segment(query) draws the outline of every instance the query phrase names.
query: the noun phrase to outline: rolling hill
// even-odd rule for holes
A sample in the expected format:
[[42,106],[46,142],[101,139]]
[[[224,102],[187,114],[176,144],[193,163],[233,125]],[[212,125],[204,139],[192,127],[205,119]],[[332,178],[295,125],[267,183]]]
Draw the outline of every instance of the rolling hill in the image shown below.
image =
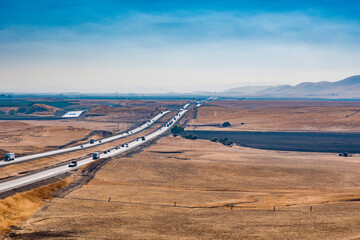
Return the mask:
[[319,82],[304,82],[294,86],[288,85],[271,86],[243,87],[230,89],[223,92],[218,93],[218,96],[237,97],[250,97],[273,98],[318,98],[341,99],[360,99],[360,75],[356,75],[336,82],[329,82],[325,81]]

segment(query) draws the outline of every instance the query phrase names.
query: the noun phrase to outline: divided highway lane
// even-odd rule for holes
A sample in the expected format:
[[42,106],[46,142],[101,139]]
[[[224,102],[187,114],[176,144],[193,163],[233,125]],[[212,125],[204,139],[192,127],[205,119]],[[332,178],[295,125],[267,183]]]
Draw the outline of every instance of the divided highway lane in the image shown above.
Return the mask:
[[116,135],[106,138],[97,140],[92,144],[88,143],[71,147],[67,148],[50,151],[42,153],[35,154],[19,157],[14,160],[10,161],[1,161],[0,163],[0,167],[11,164],[19,163],[20,162],[34,160],[40,158],[71,152],[80,150],[97,146],[103,144],[122,138],[135,134],[147,128],[158,120],[165,115],[171,111],[163,111],[145,123],[138,127],[132,130],[127,131],[127,132]]
[[[60,175],[67,172],[71,171],[95,161],[98,160],[91,157],[81,160],[77,161],[77,167],[70,167],[67,165],[57,167],[47,170],[15,179],[0,183],[0,193],[24,186],[56,176]],[[100,158],[106,158],[115,156],[123,153],[133,149],[163,134],[172,128],[184,115],[187,111],[186,108],[191,104],[186,104],[178,113],[159,129],[145,136],[145,141],[140,138],[124,144],[124,147],[118,147],[114,149],[110,149],[110,152],[100,154]]]

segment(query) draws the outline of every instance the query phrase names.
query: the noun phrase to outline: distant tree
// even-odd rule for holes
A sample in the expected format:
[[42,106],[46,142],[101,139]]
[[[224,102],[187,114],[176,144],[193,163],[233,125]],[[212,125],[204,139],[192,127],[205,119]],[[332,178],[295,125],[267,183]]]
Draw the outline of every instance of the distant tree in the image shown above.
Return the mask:
[[228,122],[224,122],[222,125],[222,127],[230,127],[232,125]]
[[27,106],[22,106],[18,108],[17,111],[19,113],[23,113],[27,112],[28,108]]
[[187,139],[195,140],[198,139],[198,136],[194,135],[190,133],[191,134],[186,134],[184,137]]
[[171,129],[171,133],[176,134],[180,134],[180,133],[184,132],[184,128],[183,127],[179,125],[176,125]]
[[221,138],[220,137],[219,142],[226,146],[229,146],[233,144],[233,143],[234,142],[230,141],[229,140],[226,136],[225,138]]
[[15,115],[16,113],[17,112],[13,109],[9,111],[9,115]]
[[214,137],[214,138],[210,140],[213,142],[218,142],[218,138]]

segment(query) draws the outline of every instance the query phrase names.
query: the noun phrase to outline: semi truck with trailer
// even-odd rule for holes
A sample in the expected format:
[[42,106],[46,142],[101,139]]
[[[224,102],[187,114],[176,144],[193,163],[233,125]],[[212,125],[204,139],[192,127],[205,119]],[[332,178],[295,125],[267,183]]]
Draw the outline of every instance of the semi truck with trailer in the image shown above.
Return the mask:
[[5,159],[3,160],[7,161],[11,161],[15,159],[15,153],[6,153],[5,155]]

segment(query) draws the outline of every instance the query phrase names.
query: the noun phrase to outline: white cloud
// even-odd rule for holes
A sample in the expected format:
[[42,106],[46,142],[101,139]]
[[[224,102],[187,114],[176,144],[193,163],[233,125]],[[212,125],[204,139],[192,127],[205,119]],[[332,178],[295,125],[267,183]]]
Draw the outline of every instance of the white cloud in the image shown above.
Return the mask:
[[[221,90],[221,85],[251,85],[283,83],[293,84],[303,81],[339,80],[345,77],[359,73],[360,59],[359,43],[355,40],[359,35],[359,23],[335,22],[298,13],[249,15],[241,13],[218,13],[210,12],[202,15],[153,15],[137,13],[124,18],[100,24],[83,24],[71,28],[33,29],[14,28],[1,31],[0,80],[3,86],[2,90],[44,92],[52,91],[107,92],[154,92],[208,90]],[[24,38],[18,38],[22,33]]]

